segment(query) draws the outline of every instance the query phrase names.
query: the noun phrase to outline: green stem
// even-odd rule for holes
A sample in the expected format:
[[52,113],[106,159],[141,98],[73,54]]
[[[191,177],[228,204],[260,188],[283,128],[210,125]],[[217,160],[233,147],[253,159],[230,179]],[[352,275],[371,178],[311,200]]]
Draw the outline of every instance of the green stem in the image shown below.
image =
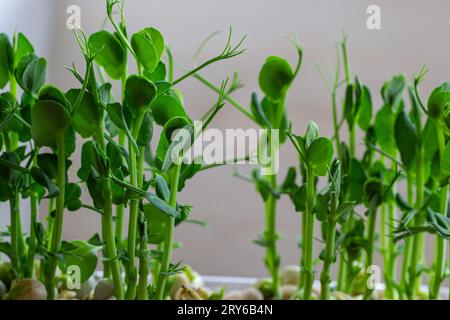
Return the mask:
[[386,298],[392,299],[391,295],[392,293],[388,278],[388,271],[391,258],[388,251],[388,245],[389,247],[388,240],[389,234],[387,230],[388,224],[388,204],[384,201],[381,206],[381,250],[383,262],[383,271],[385,283],[386,289],[385,287]]
[[11,258],[11,262],[14,270],[20,275],[21,265],[20,261],[19,240],[19,231],[17,215],[19,214],[17,198],[14,194],[13,197],[9,200],[10,208],[10,223],[11,233],[10,240],[13,254]]
[[[396,244],[393,240],[391,236],[394,232],[396,227],[393,225],[397,220],[397,213],[395,201],[393,198],[390,198],[388,202],[388,221],[385,221],[389,227],[388,244],[389,255],[390,257],[388,269],[388,280],[389,287],[388,298],[394,299],[394,286],[396,282],[397,258],[397,249]],[[394,160],[391,163],[392,168],[391,172],[397,172],[397,164]],[[397,192],[397,185],[394,181],[394,183],[391,187],[394,194]]]
[[[15,132],[9,132],[10,139],[10,143],[11,151],[13,151],[17,149],[18,145],[18,134]],[[16,99],[17,99],[17,82],[14,75],[11,75],[10,78],[10,92],[12,96]],[[20,212],[20,207],[19,210]]]
[[311,299],[312,290],[314,282],[313,261],[313,250],[314,228],[314,211],[313,213],[315,202],[315,178],[313,170],[310,166],[306,168],[307,174],[307,188],[306,195],[307,199],[306,212],[306,233],[305,235],[303,252],[304,256],[304,264],[302,269],[305,275],[304,295],[302,299],[307,300]]
[[342,149],[340,137],[339,126],[339,122],[337,112],[337,96],[336,91],[333,91],[332,98],[333,121],[334,132],[336,140],[336,148],[338,156],[338,159],[342,161]]
[[30,233],[28,243],[29,243],[28,258],[28,263],[25,276],[27,278],[32,278],[34,273],[34,263],[37,244],[36,231],[36,227],[38,219],[39,203],[37,195],[33,190],[30,195],[30,207],[31,211],[30,228]]
[[[139,251],[140,249],[139,258],[139,279],[137,296],[139,300],[147,300],[148,298],[147,282],[149,273],[147,258],[147,242],[145,220],[141,211],[140,213],[140,221],[139,225],[141,226],[139,241],[140,239]],[[143,185],[144,175],[145,147],[140,147],[140,153],[138,159],[137,169],[138,181],[138,186],[140,189]]]
[[138,300],[148,300],[148,295],[147,282],[149,274],[149,270],[147,258],[148,257],[147,252],[147,241],[146,230],[147,228],[146,223],[144,218],[143,220],[143,213],[140,213],[141,219],[140,224],[139,251],[139,280],[137,292],[137,296]]
[[205,86],[214,91],[217,93],[222,94],[224,99],[230,103],[230,104],[241,112],[251,120],[256,123],[257,122],[253,115],[252,116],[251,112],[247,111],[246,108],[239,103],[227,94],[221,92],[220,88],[219,88],[215,86],[210,82],[199,74],[195,74],[194,77],[195,78],[205,85]]
[[[136,295],[137,272],[135,264],[136,252],[137,227],[138,221],[138,214],[139,200],[135,199],[131,199],[130,208],[130,212],[128,234],[128,261],[126,272],[128,288],[126,295],[126,299],[135,299]],[[129,141],[130,173],[130,181],[132,186],[138,187],[138,181],[137,160],[135,152],[131,141]],[[140,113],[133,124],[132,133],[134,139],[137,139],[145,115],[145,111]]]
[[[430,287],[429,295],[430,299],[437,299],[439,296],[440,288],[445,276],[445,266],[446,256],[445,258],[446,243],[445,239],[439,236],[436,236],[436,248],[434,266],[434,275],[432,279],[432,283]],[[440,161],[441,163],[446,160],[444,156],[445,150],[445,138],[444,133],[440,125],[437,122],[436,126],[437,130],[437,134],[439,149],[439,153]],[[449,189],[447,185],[443,187],[441,187],[440,193],[440,214],[445,217],[447,214],[447,207],[448,201],[447,197]]]
[[[120,243],[122,240],[123,225],[124,217],[124,208],[125,208],[123,204],[116,206],[115,226],[115,235],[116,241]],[[126,143],[125,134],[121,133],[119,135],[119,145],[123,147],[124,147]]]
[[[158,278],[156,290],[156,299],[160,300],[164,299],[164,295],[165,285],[167,278],[167,274],[169,270],[171,257],[173,246],[173,241],[175,222],[175,218],[169,216],[167,227],[165,231],[163,250],[162,258],[161,262],[161,266]],[[181,164],[179,164],[173,169],[172,180],[170,186],[169,206],[176,208],[178,187],[180,175],[181,168]]]
[[331,213],[328,220],[326,236],[325,253],[323,267],[320,279],[321,285],[321,300],[330,300],[330,285],[332,278],[330,272],[331,267],[334,261],[335,251],[336,222],[334,220],[333,213]]
[[47,296],[49,300],[53,300],[56,298],[55,293],[56,287],[55,276],[57,265],[57,258],[55,255],[59,252],[61,244],[62,238],[63,217],[64,211],[66,172],[65,164],[66,160],[65,155],[65,150],[64,135],[62,134],[57,137],[57,150],[58,172],[58,179],[57,184],[60,191],[58,194],[56,201],[56,211],[53,224],[53,232],[50,247],[50,251],[52,254],[48,266],[46,283],[47,291]]
[[[104,206],[102,218],[102,230],[104,231],[105,251],[109,270],[112,274],[116,300],[123,300],[124,296],[124,292],[122,282],[120,264],[117,255],[116,242],[114,236],[114,225],[112,209],[112,200],[111,187],[109,179],[105,179],[103,192],[104,202]],[[104,134],[103,121],[101,123],[95,137],[101,149],[106,152],[106,147]]]
[[[408,299],[413,299],[417,290],[422,284],[418,275],[418,268],[422,263],[424,236],[422,232],[418,234],[414,235],[412,251],[409,272],[409,280],[407,292]],[[421,210],[423,205],[424,189],[424,150],[422,145],[418,151],[416,167],[416,208],[417,212],[415,217],[414,226],[419,227],[423,225],[425,221],[424,213]]]
[[[266,234],[267,237],[266,242],[266,254],[265,258],[266,264],[272,277],[272,281],[273,299],[281,299],[280,282],[279,270],[280,260],[278,253],[277,255],[276,241],[277,243],[276,222],[276,209],[277,199],[273,194],[269,194],[269,195],[265,204],[265,212]],[[271,175],[266,178],[271,186],[275,191],[277,188],[277,179],[276,175]]]
[[349,149],[350,155],[351,158],[355,158],[356,150],[356,137],[355,130],[354,128],[350,128],[349,131],[350,145]]
[[[405,249],[403,257],[401,275],[401,279],[400,288],[401,286],[400,294],[400,298],[404,300],[404,295],[407,290],[407,281],[408,271],[410,266],[410,262],[412,251],[412,247],[413,243],[411,237],[407,237],[405,240]],[[407,198],[408,204],[412,204],[414,200],[414,179],[411,172],[407,172]]]
[[[305,258],[304,251],[305,241],[306,237],[307,227],[307,216],[306,211],[302,213],[301,230],[301,234],[302,254],[300,258],[300,266],[304,266],[305,265],[304,256]],[[300,272],[299,279],[299,284],[298,288],[300,292],[304,287],[305,283],[305,274],[304,272]]]
[[396,245],[391,236],[394,232],[395,228],[393,225],[394,222],[397,221],[397,214],[395,204],[391,198],[388,203],[388,221],[387,221],[389,228],[388,241],[388,245],[389,263],[387,271],[387,281],[386,285],[387,285],[386,291],[388,299],[394,299],[395,297],[394,284],[395,286],[396,280],[397,260]]
[[48,211],[46,219],[47,219],[47,249],[50,250],[51,245],[52,241],[54,221],[54,219],[51,214],[55,209],[56,207],[56,199],[54,198],[50,198],[48,204]]
[[[376,209],[370,209],[368,221],[368,238],[367,251],[365,267],[365,271],[367,274],[366,280],[368,280],[369,276],[370,276],[368,272],[368,271],[373,264],[373,257],[375,241],[376,214]],[[366,290],[364,295],[364,299],[366,300],[370,298],[372,294],[374,288],[371,288],[366,281]]]
[[[120,243],[122,240],[123,227],[124,219],[124,211],[125,207],[124,204],[121,204],[116,207],[115,228],[115,235],[116,241]],[[125,97],[125,89],[127,77],[127,68],[124,68],[123,73],[121,77],[121,83],[122,101]],[[119,134],[118,142],[121,147],[125,147],[126,143],[126,135],[122,130]],[[125,54],[125,59],[127,59],[127,54]]]

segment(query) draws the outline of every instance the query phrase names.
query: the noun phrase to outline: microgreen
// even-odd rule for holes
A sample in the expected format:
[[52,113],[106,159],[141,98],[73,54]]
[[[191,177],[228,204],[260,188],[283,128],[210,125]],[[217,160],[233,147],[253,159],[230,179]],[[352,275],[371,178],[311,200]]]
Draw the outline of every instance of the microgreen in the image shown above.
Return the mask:
[[[9,203],[10,225],[1,235],[0,251],[9,261],[1,264],[0,284],[6,284],[12,295],[11,280],[34,280],[44,282],[47,299],[57,299],[67,287],[75,265],[82,285],[88,285],[101,261],[103,279],[98,285],[106,286],[116,299],[142,300],[176,298],[184,291],[192,299],[222,299],[225,291],[209,294],[185,284],[197,277],[190,267],[172,260],[173,251],[181,246],[175,241],[176,227],[185,222],[205,226],[205,222],[194,219],[195,207],[181,202],[179,195],[197,174],[224,165],[254,158],[253,154],[208,164],[187,161],[187,153],[228,103],[268,134],[260,139],[271,156],[277,154],[285,144],[297,153],[298,159],[282,180],[276,172],[264,169],[262,155],[249,177],[234,169],[233,176],[253,184],[264,203],[264,229],[254,243],[265,248],[264,263],[270,278],[259,281],[256,287],[265,298],[282,299],[290,289],[289,298],[330,300],[345,295],[373,299],[375,290],[371,275],[377,255],[381,256],[385,299],[415,299],[423,296],[422,285],[428,277],[428,298],[438,299],[448,272],[446,247],[450,238],[450,207],[448,198],[450,177],[450,84],[445,82],[433,90],[424,103],[418,89],[428,70],[424,66],[410,82],[402,75],[395,75],[382,84],[380,91],[381,105],[375,108],[369,87],[358,76],[352,77],[346,35],[336,47],[336,70],[330,74],[319,67],[319,72],[331,97],[333,138],[321,136],[318,124],[311,120],[302,136],[294,134],[294,120],[288,116],[287,96],[292,92],[303,61],[303,49],[296,37],[289,38],[298,56],[294,66],[282,57],[270,56],[265,60],[256,79],[260,90],[251,94],[248,109],[231,96],[243,87],[237,72],[217,86],[199,73],[213,64],[242,55],[245,36],[235,43],[231,27],[223,48],[216,56],[199,62],[200,53],[217,31],[206,38],[195,53],[192,68],[185,68],[178,65],[163,32],[152,26],[128,32],[122,0],[106,0],[107,26],[88,36],[78,26],[73,33],[85,61],[79,70],[74,64],[68,72],[79,84],[65,92],[46,81],[47,60],[37,55],[30,41],[21,32],[11,37],[0,33],[0,132],[0,202]],[[277,246],[282,234],[277,226],[277,205],[284,196],[292,201],[292,211],[300,214],[301,226],[298,265],[281,273],[282,261]],[[217,94],[217,99],[201,118],[202,127],[197,127],[178,85],[193,77]],[[98,217],[101,229],[88,240],[65,240],[63,229],[66,214],[75,214],[83,209]],[[428,263],[425,253],[425,234],[433,234],[435,247],[432,265]],[[29,203],[30,230],[23,229],[21,205],[25,201]],[[319,295],[314,290],[316,277],[320,285]],[[3,268],[7,268],[11,279],[4,279]],[[123,232],[126,215],[128,219],[127,233]],[[116,81],[121,92],[114,92]],[[315,256],[317,246],[323,249]],[[129,73],[136,65],[137,73]],[[280,145],[270,143],[279,139]],[[46,213],[45,221],[38,220]]]

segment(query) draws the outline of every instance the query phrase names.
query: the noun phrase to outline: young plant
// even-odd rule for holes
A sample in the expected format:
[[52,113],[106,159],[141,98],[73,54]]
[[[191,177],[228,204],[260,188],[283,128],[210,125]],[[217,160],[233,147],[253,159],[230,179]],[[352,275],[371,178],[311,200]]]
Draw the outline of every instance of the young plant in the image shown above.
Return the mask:
[[[288,118],[286,107],[286,97],[301,68],[303,56],[303,51],[301,46],[295,38],[292,42],[298,54],[298,61],[294,70],[284,58],[273,56],[267,58],[259,74],[259,86],[265,96],[260,100],[257,94],[253,93],[251,99],[251,110],[249,111],[230,96],[231,91],[224,95],[224,99],[261,127],[269,132],[266,143],[267,147],[267,156],[272,157],[279,152],[279,146],[273,143],[275,138],[281,145],[285,143]],[[263,198],[265,205],[265,228],[261,239],[255,240],[257,244],[262,245],[266,250],[264,261],[271,277],[271,295],[277,299],[281,298],[280,283],[280,259],[276,244],[279,237],[276,226],[276,215],[277,202],[285,188],[277,182],[277,173],[271,172],[262,178],[256,169],[250,179],[256,186],[256,188]],[[221,91],[198,73],[194,76],[201,82],[214,91],[219,92]],[[272,137],[272,132],[278,132],[280,137]]]
[[320,298],[323,300],[330,300],[330,283],[332,282],[331,269],[336,260],[338,253],[338,248],[336,241],[338,238],[337,227],[338,221],[345,221],[346,216],[354,209],[354,202],[346,202],[342,203],[341,192],[342,185],[341,172],[341,165],[338,159],[333,163],[329,173],[329,184],[317,194],[317,206],[316,213],[318,220],[322,222],[322,229],[324,232],[325,247],[319,256],[323,261],[323,266],[320,278],[321,288]]
[[302,257],[300,261],[301,269],[301,277],[300,285],[302,285],[303,295],[303,300],[310,300],[314,282],[313,257],[314,225],[316,198],[316,177],[328,175],[327,174],[333,160],[334,150],[332,142],[328,139],[324,137],[319,137],[319,127],[312,121],[308,126],[305,136],[297,136],[292,133],[292,123],[288,129],[287,134],[299,156],[301,163],[306,171],[306,206],[304,224],[302,225],[303,231],[303,236]]

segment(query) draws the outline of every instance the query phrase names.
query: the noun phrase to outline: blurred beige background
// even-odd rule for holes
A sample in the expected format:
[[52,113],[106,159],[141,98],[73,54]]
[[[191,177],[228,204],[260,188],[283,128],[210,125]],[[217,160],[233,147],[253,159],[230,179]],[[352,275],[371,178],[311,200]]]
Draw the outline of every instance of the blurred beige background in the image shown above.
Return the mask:
[[[330,98],[315,66],[316,63],[335,62],[334,42],[340,39],[343,29],[349,36],[349,52],[352,74],[357,74],[371,88],[375,109],[380,105],[379,92],[384,80],[397,73],[404,73],[409,79],[425,62],[431,69],[422,87],[424,94],[428,94],[432,87],[449,78],[450,72],[450,2],[446,0],[423,1],[401,0],[339,0],[230,0],[226,1],[208,0],[126,0],[126,13],[130,34],[148,25],[160,29],[173,50],[176,60],[188,66],[199,43],[213,31],[222,30],[222,34],[211,42],[205,49],[202,58],[210,57],[222,49],[228,27],[233,26],[235,40],[246,33],[246,53],[239,57],[213,66],[203,73],[217,83],[237,69],[246,87],[236,94],[236,99],[247,105],[252,91],[257,89],[257,78],[260,67],[268,55],[281,55],[296,64],[296,53],[284,36],[297,32],[304,47],[304,63],[299,77],[291,89],[287,102],[288,111],[295,124],[295,131],[303,133],[309,120],[315,120],[321,128],[322,134],[328,135],[332,133]],[[263,203],[251,185],[231,177],[231,168],[221,168],[211,172],[202,173],[190,181],[180,200],[193,205],[192,218],[209,221],[207,229],[187,223],[176,230],[176,240],[183,243],[183,248],[176,251],[174,260],[182,260],[204,274],[258,276],[265,274],[262,258],[265,251],[251,242],[263,228]],[[65,27],[67,6],[75,4],[81,7],[81,26],[89,34],[99,29],[105,17],[104,0],[0,0],[0,30],[10,33],[17,29],[27,34],[36,46],[38,53],[49,59],[48,81],[67,89],[76,83],[65,68],[75,61],[79,67],[82,61],[71,32]],[[284,238],[278,243],[283,264],[296,264],[299,256],[296,243],[300,228],[300,218],[286,198],[278,206],[278,227]],[[199,118],[215,101],[215,95],[193,79],[182,83],[180,87],[184,93],[186,106],[193,118]],[[64,237],[68,239],[86,238],[99,230],[99,217],[89,212],[69,213],[65,217]],[[253,124],[228,104],[211,126],[218,128],[248,128]],[[381,30],[371,31],[366,28],[366,9],[371,3],[381,7]],[[282,176],[289,166],[296,164],[296,155],[287,144],[281,154]],[[244,172],[249,168],[241,167]]]

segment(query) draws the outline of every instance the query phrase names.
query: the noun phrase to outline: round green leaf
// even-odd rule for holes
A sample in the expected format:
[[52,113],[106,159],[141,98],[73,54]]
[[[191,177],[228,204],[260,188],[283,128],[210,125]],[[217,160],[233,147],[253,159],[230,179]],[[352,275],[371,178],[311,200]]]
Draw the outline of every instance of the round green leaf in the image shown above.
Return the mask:
[[40,90],[38,94],[38,99],[41,100],[51,100],[59,103],[67,108],[67,101],[65,96],[63,92],[58,88],[50,84],[45,84]]
[[164,50],[164,40],[161,34],[157,29],[151,28],[146,28],[134,34],[131,39],[131,45],[136,54],[138,61],[148,72],[152,73],[157,66],[161,58],[162,54]]
[[45,84],[46,71],[46,67],[47,63],[45,59],[36,57],[33,53],[26,56],[24,56],[18,64],[15,73],[16,78],[21,87],[28,93],[36,95],[41,88]]
[[260,72],[259,77],[259,84],[262,91],[272,100],[277,101],[281,99],[285,93],[284,92],[293,80],[293,72],[291,67],[288,62],[284,59],[274,56],[268,57]]
[[111,78],[116,80],[120,79],[126,66],[126,53],[125,49],[115,35],[103,30],[98,32],[91,35],[89,39],[89,44],[90,48],[94,53],[98,53],[95,58],[96,63],[104,68],[106,72]]
[[32,107],[31,114],[31,118],[32,122],[31,127],[32,136],[38,146],[47,146],[51,147],[55,145],[57,137],[64,134],[65,130],[71,125],[71,119],[70,115],[63,105],[57,102],[49,100],[40,100]]
[[157,124],[163,126],[171,119],[175,117],[182,117],[187,118],[187,115],[182,103],[180,101],[172,92],[168,92],[170,93],[158,97],[154,102],[151,107],[152,113],[155,120]]
[[142,110],[148,108],[157,96],[157,89],[153,82],[150,81],[144,77],[133,75],[127,79],[125,87],[125,100],[128,106],[132,113],[136,114]]
[[332,142],[326,138],[322,137],[313,141],[308,148],[306,154],[306,159],[307,163],[314,171],[315,175],[322,176],[326,176],[328,169],[330,166],[333,158],[334,150]]
[[436,118],[440,118],[444,113],[445,108],[450,102],[450,83],[446,82],[440,86],[434,89],[431,94],[427,103],[428,111],[431,117]]
[[[101,124],[103,114],[100,106],[95,103],[93,96],[86,91],[80,104],[75,112],[72,117],[73,127],[77,133],[78,133],[84,138],[88,138],[92,136],[97,132]],[[79,89],[70,89],[66,94],[66,98],[73,106],[79,95],[81,90]]]

